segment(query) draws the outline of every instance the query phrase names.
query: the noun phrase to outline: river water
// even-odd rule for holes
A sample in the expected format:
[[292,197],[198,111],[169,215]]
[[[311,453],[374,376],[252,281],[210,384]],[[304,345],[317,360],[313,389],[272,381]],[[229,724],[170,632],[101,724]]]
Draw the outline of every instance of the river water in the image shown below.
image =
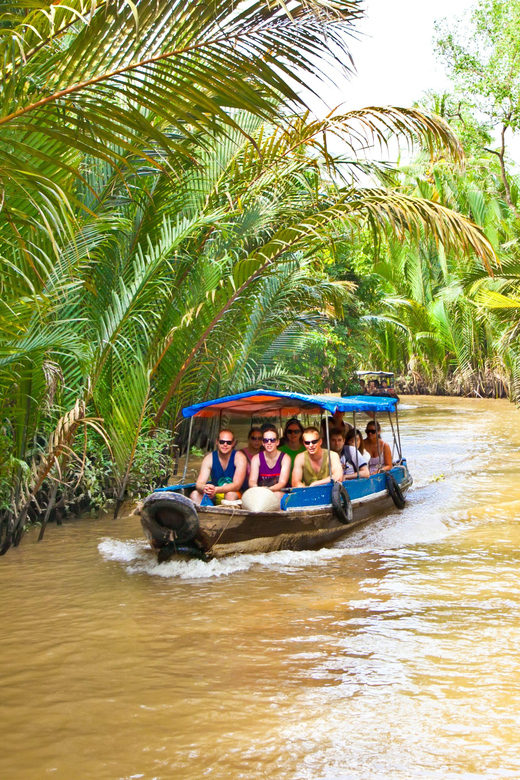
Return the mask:
[[44,542],[37,544],[35,530],[0,562],[2,680],[0,774],[3,780],[53,778],[216,780],[362,780],[434,778],[520,778],[520,413],[505,401],[407,397],[402,405],[403,444],[415,482],[406,509],[372,522],[333,547],[322,551],[243,556],[212,562],[155,564],[142,539],[138,517],[83,521],[48,528]]

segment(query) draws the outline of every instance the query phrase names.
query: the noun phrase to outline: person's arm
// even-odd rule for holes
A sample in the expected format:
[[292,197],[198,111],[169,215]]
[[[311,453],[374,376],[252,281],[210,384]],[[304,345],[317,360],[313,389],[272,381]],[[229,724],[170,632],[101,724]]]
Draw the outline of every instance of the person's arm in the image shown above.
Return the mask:
[[348,459],[354,469],[354,473],[344,474],[343,480],[350,480],[358,478],[358,472],[356,469],[356,462],[357,464],[360,478],[366,478],[370,476],[370,471],[368,465],[368,461],[367,456],[354,448],[350,448],[346,447],[345,449],[348,450]]
[[239,492],[244,482],[246,474],[247,464],[246,456],[238,450],[235,454],[235,470],[232,482],[216,487],[215,493],[218,493]]
[[196,483],[196,488],[197,492],[203,495],[205,493],[211,497],[213,496],[215,490],[210,490],[215,486],[207,485],[207,484],[211,474],[212,458],[212,453],[208,453],[203,459],[198,477]]
[[340,460],[339,455],[335,452],[331,452],[332,479],[334,481],[342,481],[343,475],[343,467]]
[[284,454],[282,461],[279,481],[269,488],[273,492],[279,491],[286,486],[289,480],[290,471],[291,465],[291,460],[289,455]]
[[259,467],[260,462],[258,453],[251,458],[251,468],[250,475],[248,481],[249,487],[258,487]]
[[[368,478],[370,475],[368,465],[364,464],[359,466],[359,478]],[[356,479],[358,476],[357,471],[351,474],[347,474],[343,476],[343,481],[347,480]]]
[[306,487],[302,480],[303,474],[303,469],[304,459],[305,453],[300,453],[296,456],[292,473],[292,487]]
[[381,471],[389,471],[393,466],[391,449],[388,443],[383,442],[383,454],[384,464],[381,469]]

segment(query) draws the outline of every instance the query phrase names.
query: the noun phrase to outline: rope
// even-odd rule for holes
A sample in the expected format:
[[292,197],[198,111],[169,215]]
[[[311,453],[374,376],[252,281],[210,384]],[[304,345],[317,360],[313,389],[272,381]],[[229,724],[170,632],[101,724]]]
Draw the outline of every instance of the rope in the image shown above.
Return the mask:
[[173,543],[175,554],[178,554],[176,542],[176,533],[173,529],[169,529],[169,533],[167,536],[169,542]]
[[217,545],[220,539],[227,529],[231,520],[233,519],[234,515],[236,512],[237,507],[233,506],[232,508],[232,512],[225,526],[219,535],[216,541],[211,545],[210,550],[209,549],[208,552],[212,552],[211,551],[215,545]]

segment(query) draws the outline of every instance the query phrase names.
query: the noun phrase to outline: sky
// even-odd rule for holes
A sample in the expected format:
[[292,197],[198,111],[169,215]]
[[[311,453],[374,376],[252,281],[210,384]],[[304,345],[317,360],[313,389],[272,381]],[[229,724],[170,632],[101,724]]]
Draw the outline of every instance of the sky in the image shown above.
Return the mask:
[[[449,86],[441,64],[435,59],[433,42],[434,22],[444,18],[453,21],[460,17],[475,4],[475,0],[435,0],[431,3],[424,0],[365,0],[366,16],[357,23],[358,38],[351,40],[351,48],[357,73],[348,80],[338,71],[335,80],[337,85],[320,85],[320,95],[331,109],[343,103],[346,109],[358,108],[371,105],[392,105],[408,107],[428,89],[440,90]],[[318,112],[317,103],[312,107]]]
[[[339,69],[334,72],[328,71],[334,84],[314,81],[310,86],[317,89],[320,97],[312,96],[307,102],[317,116],[322,117],[331,109],[348,110],[370,106],[388,105],[410,107],[430,89],[439,92],[450,89],[451,84],[434,50],[434,23],[445,19],[449,25],[466,16],[477,0],[378,0],[365,0],[365,17],[356,23],[356,36],[349,41],[356,72],[348,78]],[[516,169],[520,168],[520,135],[509,139],[508,151]],[[399,153],[397,145],[392,145],[383,156],[375,150],[367,156],[379,158],[384,157],[395,163]]]

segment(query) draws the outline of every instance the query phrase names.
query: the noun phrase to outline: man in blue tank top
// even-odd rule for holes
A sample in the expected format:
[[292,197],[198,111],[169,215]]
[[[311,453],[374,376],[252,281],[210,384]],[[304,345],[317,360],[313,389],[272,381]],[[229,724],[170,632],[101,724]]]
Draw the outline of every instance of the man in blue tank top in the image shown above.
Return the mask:
[[205,495],[215,503],[220,499],[233,500],[240,498],[239,491],[244,481],[247,468],[247,459],[243,453],[234,449],[236,442],[233,432],[227,429],[223,429],[218,433],[216,441],[216,450],[208,454],[204,457],[196,484],[196,488],[191,494],[190,498],[196,503],[200,504]]

